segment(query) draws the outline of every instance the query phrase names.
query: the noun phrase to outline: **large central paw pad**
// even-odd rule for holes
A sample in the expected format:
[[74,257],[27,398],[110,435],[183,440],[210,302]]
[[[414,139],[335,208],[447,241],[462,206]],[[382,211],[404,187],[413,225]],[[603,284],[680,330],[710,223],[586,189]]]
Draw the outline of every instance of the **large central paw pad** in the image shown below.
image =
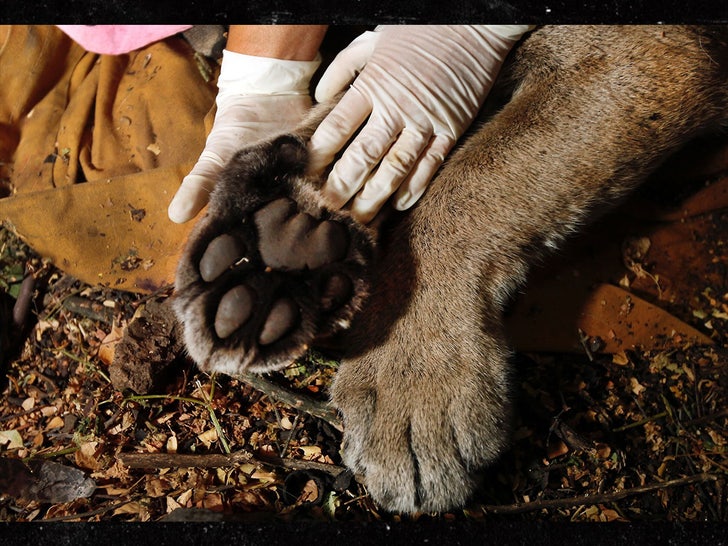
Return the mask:
[[230,165],[212,196],[207,216],[195,227],[177,271],[175,309],[182,324],[188,352],[204,370],[232,373],[244,370],[263,371],[284,365],[300,355],[319,337],[328,335],[347,325],[367,291],[366,266],[372,252],[372,241],[368,231],[345,214],[325,209],[318,194],[303,176],[300,161],[291,163],[291,157],[301,159],[302,145],[289,136],[269,144],[263,162],[260,153],[241,152]]
[[331,221],[318,221],[308,214],[297,212],[296,204],[286,197],[274,201],[254,214],[254,220],[260,234],[259,249],[264,262],[270,267],[276,269],[314,269],[345,258],[348,248],[348,237],[346,228],[342,224]]

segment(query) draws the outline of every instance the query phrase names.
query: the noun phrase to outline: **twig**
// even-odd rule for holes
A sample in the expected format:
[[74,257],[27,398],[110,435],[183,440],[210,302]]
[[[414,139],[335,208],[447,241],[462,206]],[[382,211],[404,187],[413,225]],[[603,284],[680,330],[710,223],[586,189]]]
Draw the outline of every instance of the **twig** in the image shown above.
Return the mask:
[[669,416],[669,413],[666,411],[651,416],[635,422],[619,427],[613,429],[612,432],[621,432],[630,429],[638,427],[643,425]]
[[210,378],[210,394],[206,393],[198,379],[197,385],[204,400],[212,422],[222,446],[226,454],[230,454],[231,450],[228,443],[223,429],[217,417],[212,404],[212,401],[214,397],[215,379],[216,374],[214,372]]
[[325,421],[330,425],[340,431],[343,431],[343,425],[335,410],[326,403],[320,402],[304,395],[299,394],[284,388],[270,381],[259,375],[251,374],[239,374],[239,378],[254,388],[277,400],[282,402],[296,409],[300,410]]
[[334,477],[348,470],[344,467],[331,464],[320,463],[315,461],[300,460],[300,459],[266,458],[265,460],[259,460],[262,464],[266,464],[290,470],[318,470],[329,474]]
[[115,510],[134,501],[131,500],[126,500],[118,503],[103,507],[90,511],[71,515],[54,517],[46,519],[40,520],[43,523],[69,521],[89,517],[96,515],[103,514],[112,510]]
[[725,410],[715,414],[711,414],[696,418],[690,420],[683,423],[683,426],[687,426],[710,421],[717,420],[724,417],[728,417],[728,410]]
[[300,414],[296,414],[295,418],[290,431],[287,441],[280,454],[280,458],[284,458],[287,452],[294,434],[298,423],[300,418]]
[[589,337],[585,333],[585,332],[578,327],[577,331],[580,342],[590,362],[591,361],[595,360],[588,346]]
[[[653,421],[666,417],[671,416],[671,412],[664,411],[636,422],[630,423],[614,429],[611,431],[615,432],[619,432],[640,426]],[[721,412],[691,419],[682,423],[682,428],[700,423],[713,421],[728,416],[728,410],[726,410]]]
[[231,466],[252,461],[254,456],[246,451],[239,451],[229,454],[200,454],[148,453],[118,453],[117,458],[121,463],[131,468],[213,468]]
[[130,468],[215,468],[232,466],[243,463],[252,463],[258,465],[266,465],[293,470],[317,470],[325,472],[335,477],[346,469],[340,466],[296,459],[283,459],[279,457],[267,457],[263,459],[257,458],[251,453],[241,449],[228,455],[222,454],[203,454],[197,455],[189,454],[149,453],[118,453],[117,458],[121,463]]
[[45,407],[37,407],[32,409],[17,413],[13,413],[6,415],[0,417],[0,423],[5,421],[22,417],[38,412],[42,411]]
[[73,295],[64,299],[61,303],[62,307],[74,314],[110,325],[113,321],[114,311],[98,303],[83,297]]
[[482,505],[481,507],[485,512],[495,514],[515,514],[544,509],[573,507],[587,505],[603,504],[617,501],[630,496],[648,493],[653,491],[697,483],[715,481],[720,478],[714,474],[703,473],[695,475],[653,484],[626,489],[617,492],[582,496],[567,498],[538,500],[530,502],[505,505]]

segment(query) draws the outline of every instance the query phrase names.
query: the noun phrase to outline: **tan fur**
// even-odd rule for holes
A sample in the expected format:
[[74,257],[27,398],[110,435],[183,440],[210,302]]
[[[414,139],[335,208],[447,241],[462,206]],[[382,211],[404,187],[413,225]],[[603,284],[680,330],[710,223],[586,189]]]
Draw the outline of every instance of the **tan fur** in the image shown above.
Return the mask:
[[[524,279],[531,264],[644,180],[670,153],[701,132],[718,129],[728,115],[728,52],[725,28],[567,26],[538,28],[519,45],[500,80],[515,91],[502,109],[478,126],[446,163],[414,210],[384,222],[375,255],[370,229],[355,226],[345,211],[326,211],[318,191],[319,181],[303,175],[305,149],[301,143],[310,136],[316,117],[298,131],[294,141],[273,141],[240,154],[232,163],[212,197],[208,214],[196,229],[178,271],[175,309],[184,327],[188,349],[204,369],[229,372],[277,367],[302,352],[314,338],[353,323],[345,341],[346,354],[333,386],[333,402],[345,419],[343,459],[365,482],[373,499],[386,509],[405,512],[446,510],[465,504],[474,489],[477,470],[495,460],[509,441],[510,402],[509,355],[501,324],[503,307]],[[251,218],[268,202],[286,195],[315,220],[328,218],[347,227],[351,240],[347,258],[314,271],[266,271],[255,249],[258,239]],[[211,323],[222,294],[237,284],[251,287],[259,301],[252,318],[228,339],[216,339]],[[250,265],[235,265],[211,282],[200,279],[199,261],[213,239],[234,229],[251,253]],[[269,347],[254,341],[273,301],[282,294],[297,301],[303,317],[291,333]],[[333,271],[344,272],[354,287],[350,298],[332,311],[318,312],[321,282]],[[275,294],[271,279],[287,289]],[[328,111],[326,106],[313,112],[318,119]]]
[[670,153],[699,132],[717,128],[728,112],[725,42],[718,37],[725,29],[704,30],[667,27],[560,27],[540,29],[527,38],[514,56],[511,75],[518,87],[511,101],[479,129],[452,156],[415,209],[385,234],[371,292],[347,339],[349,353],[336,377],[332,400],[345,416],[344,458],[347,465],[363,477],[373,498],[387,509],[406,512],[444,510],[465,504],[474,486],[474,471],[495,459],[507,442],[510,409],[508,354],[501,324],[503,305],[525,277],[529,265],[597,213],[635,187]]

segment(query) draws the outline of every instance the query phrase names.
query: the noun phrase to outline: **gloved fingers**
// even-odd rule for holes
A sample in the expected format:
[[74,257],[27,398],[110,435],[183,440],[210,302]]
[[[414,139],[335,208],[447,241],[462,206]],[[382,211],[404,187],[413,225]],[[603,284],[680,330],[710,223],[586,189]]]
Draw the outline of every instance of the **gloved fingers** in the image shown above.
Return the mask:
[[392,128],[379,119],[370,118],[370,120],[351,143],[347,147],[340,159],[336,162],[327,179],[322,189],[324,197],[332,207],[339,208],[344,206],[364,185],[370,174],[379,163],[400,132],[400,128]]
[[311,104],[310,97],[299,95],[243,96],[217,96],[218,108],[212,129],[206,141],[205,147],[193,169],[183,181],[168,207],[168,215],[173,222],[182,223],[191,220],[205,205],[221,171],[233,155],[242,148],[252,145],[277,133],[294,127],[303,117]]
[[231,155],[227,150],[223,151],[227,157],[222,157],[217,153],[210,151],[209,138],[208,144],[190,173],[183,179],[168,208],[168,216],[174,223],[184,223],[194,218],[201,209],[207,204],[210,193],[214,187],[218,176],[228,159],[227,155]]
[[308,144],[309,158],[309,172],[319,174],[332,162],[335,156],[351,138],[369,116],[372,110],[372,106],[369,100],[356,89],[351,88],[342,98],[316,129]]
[[353,81],[362,70],[372,55],[380,34],[376,32],[367,31],[358,37],[354,41],[337,55],[325,71],[317,85],[314,96],[319,103],[331,99]]
[[379,167],[376,172],[365,184],[357,199],[370,200],[377,198],[382,195],[390,196],[400,186],[402,182],[411,172],[424,149],[428,147],[431,136],[431,132],[418,131],[405,128],[383,158]]
[[189,174],[183,180],[179,188],[175,194],[168,208],[168,215],[171,220],[176,223],[183,223],[192,219],[202,210],[209,200],[209,196],[214,188],[215,182],[215,178],[193,174]]
[[397,190],[393,199],[393,205],[396,210],[406,210],[415,204],[425,192],[430,182],[456,141],[452,137],[440,135],[436,137],[431,141],[408,177]]
[[399,136],[397,140],[384,157],[375,173],[365,183],[362,190],[354,199],[351,209],[353,216],[362,223],[368,223],[376,214],[390,197],[402,184],[408,177],[417,164],[421,154],[428,147],[432,132],[406,129]]

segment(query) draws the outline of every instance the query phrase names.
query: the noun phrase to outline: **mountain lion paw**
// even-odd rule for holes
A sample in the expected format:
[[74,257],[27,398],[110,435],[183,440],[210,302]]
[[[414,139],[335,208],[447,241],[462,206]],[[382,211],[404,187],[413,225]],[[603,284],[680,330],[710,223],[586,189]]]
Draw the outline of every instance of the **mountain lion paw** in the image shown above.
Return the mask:
[[305,144],[295,136],[285,135],[270,142],[241,151],[229,163],[212,195],[206,216],[195,226],[177,270],[174,308],[181,323],[188,352],[203,370],[230,373],[246,370],[260,372],[282,366],[301,355],[316,338],[345,327],[367,291],[366,268],[374,248],[368,231],[344,213],[325,209],[317,191],[304,175],[307,158]]
[[[493,349],[490,354],[492,360],[486,364],[479,358],[468,362],[456,346],[450,360],[439,360],[441,349],[435,346],[429,355],[427,343],[417,346],[422,340],[413,332],[404,337],[401,332],[390,337],[390,341],[361,358],[344,362],[337,373],[333,389],[333,403],[342,413],[344,422],[343,461],[363,482],[374,501],[385,510],[407,513],[444,511],[465,505],[477,484],[477,471],[497,458],[508,438],[510,408],[507,393],[507,374],[500,376],[498,370],[505,365],[506,356]],[[405,371],[411,363],[412,369]]]

